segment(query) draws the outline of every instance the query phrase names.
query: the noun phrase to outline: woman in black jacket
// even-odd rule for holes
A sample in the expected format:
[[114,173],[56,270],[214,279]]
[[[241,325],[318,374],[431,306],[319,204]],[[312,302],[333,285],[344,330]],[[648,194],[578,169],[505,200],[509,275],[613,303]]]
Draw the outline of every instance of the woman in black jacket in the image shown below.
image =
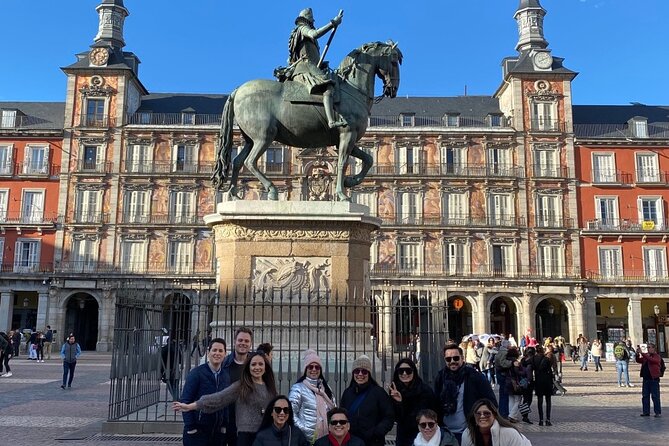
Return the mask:
[[262,422],[254,441],[253,446],[310,446],[302,430],[294,426],[294,419],[291,404],[286,396],[280,395],[271,400],[265,409]]
[[385,446],[385,436],[393,427],[395,414],[392,399],[376,382],[371,376],[371,359],[363,354],[353,362],[353,371],[351,383],[344,392],[341,399],[341,407],[347,409],[349,415],[350,429],[351,434],[361,438],[367,446]]
[[435,394],[431,387],[424,383],[418,375],[417,367],[411,359],[407,358],[400,360],[395,367],[393,379],[390,385],[390,396],[394,399],[397,427],[396,446],[411,446],[418,433],[416,418],[417,414],[424,409],[430,409],[437,412],[440,406]]

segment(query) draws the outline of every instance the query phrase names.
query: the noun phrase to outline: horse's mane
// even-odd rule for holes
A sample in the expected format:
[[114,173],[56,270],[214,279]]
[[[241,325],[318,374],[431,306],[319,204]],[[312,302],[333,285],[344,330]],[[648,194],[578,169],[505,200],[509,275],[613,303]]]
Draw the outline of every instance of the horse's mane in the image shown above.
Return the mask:
[[346,79],[351,73],[357,61],[361,54],[366,53],[381,46],[387,46],[388,44],[381,42],[377,41],[375,42],[371,42],[364,44],[357,48],[351,51],[341,62],[336,71],[342,78]]

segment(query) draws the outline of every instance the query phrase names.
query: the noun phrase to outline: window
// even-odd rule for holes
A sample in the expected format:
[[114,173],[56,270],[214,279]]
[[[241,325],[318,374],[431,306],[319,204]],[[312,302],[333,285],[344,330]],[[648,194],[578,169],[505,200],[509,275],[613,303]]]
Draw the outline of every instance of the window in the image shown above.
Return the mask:
[[416,147],[409,146],[399,148],[399,158],[398,160],[401,174],[416,174],[420,173],[420,149]]
[[195,148],[193,145],[185,144],[179,144],[174,147],[173,154],[172,170],[175,172],[195,172],[197,166],[196,165]]
[[465,173],[466,159],[466,149],[463,147],[451,147],[443,146],[441,149],[441,155],[442,173],[445,174],[461,175]]
[[9,189],[0,189],[0,222],[5,222],[8,217],[8,207]]
[[509,226],[514,224],[515,220],[513,211],[511,195],[509,194],[492,194],[490,198],[489,221],[489,225],[498,226]]
[[534,152],[535,156],[534,160],[535,164],[535,176],[553,178],[558,177],[560,173],[558,155],[559,153],[557,149],[539,149]]
[[31,175],[38,174],[45,174],[49,173],[48,166],[49,150],[48,146],[26,146],[25,151],[24,159],[23,174]]
[[125,191],[124,208],[125,222],[130,223],[147,223],[149,220],[148,216],[149,212],[149,201],[150,195],[149,191],[137,190]]
[[648,138],[648,123],[646,118],[642,117],[635,117],[630,120],[628,124],[631,130],[634,137],[639,138]]
[[654,280],[662,280],[666,279],[668,275],[666,257],[666,249],[663,247],[643,247],[644,270],[645,276]]
[[189,241],[184,241],[170,240],[168,246],[168,268],[170,272],[184,273],[188,273],[192,272],[193,266],[193,252],[192,243]]
[[490,148],[488,151],[488,171],[490,175],[507,176],[512,176],[512,170],[511,149],[507,148]]
[[537,199],[537,221],[536,223],[538,227],[553,228],[562,226],[562,220],[561,197],[556,195],[539,195]]
[[86,171],[93,171],[100,172],[104,171],[104,154],[101,146],[94,145],[85,145],[83,148],[83,154],[80,169]]
[[[349,175],[355,175],[361,172],[363,163],[361,159],[351,156],[349,159],[349,165],[351,166]],[[372,165],[376,165],[376,161],[374,160],[374,156],[371,148],[367,147],[361,147],[360,150],[364,152],[369,156],[372,161]]]
[[13,155],[13,145],[0,145],[0,175],[12,175],[13,173],[12,155]]
[[399,200],[399,205],[398,224],[419,224],[422,213],[422,201],[419,193],[411,192],[400,192],[398,196]]
[[593,164],[593,182],[598,183],[615,183],[617,179],[614,155],[612,154],[608,154],[594,153],[592,158]]
[[139,144],[133,144],[128,147],[126,163],[126,172],[133,173],[146,173],[152,171],[152,153],[149,145]]
[[146,254],[145,243],[144,241],[130,240],[124,240],[121,244],[121,267],[124,272],[143,272],[146,268]]
[[617,197],[595,197],[596,210],[595,208],[598,229],[611,229],[615,228],[619,225],[618,210],[618,201]]
[[23,196],[21,209],[22,209],[21,219],[23,223],[40,223],[43,221],[44,201],[44,191],[23,190]]
[[444,273],[451,275],[466,273],[465,266],[466,264],[467,266],[466,251],[467,246],[463,243],[459,242],[452,242],[448,243],[445,243],[444,268]]
[[94,127],[101,127],[106,125],[105,120],[105,99],[101,98],[88,98],[86,101],[86,112],[84,125]]
[[74,239],[72,247],[72,263],[71,268],[77,272],[93,272],[96,268],[96,260],[97,242],[86,238],[81,239]]
[[190,191],[172,191],[170,194],[169,221],[171,223],[181,223],[194,224],[194,193]]
[[457,114],[446,114],[444,117],[444,121],[447,127],[458,127],[459,125],[459,115]]
[[4,251],[5,239],[1,237],[0,238],[0,266],[1,266],[3,271],[5,270],[4,265]]
[[490,127],[502,127],[503,117],[502,115],[494,114],[488,114],[488,119]]
[[444,225],[453,225],[462,226],[468,224],[468,214],[469,212],[468,197],[466,193],[453,192],[444,194],[443,198],[444,202],[443,205]]
[[545,245],[540,247],[540,266],[541,270],[540,272],[545,277],[564,277],[564,251],[561,246],[551,245]]
[[78,223],[102,223],[102,217],[100,208],[101,202],[101,190],[79,190],[77,193],[76,213],[75,218]]
[[40,248],[40,241],[38,240],[23,239],[16,242],[15,249],[14,272],[33,272],[39,270]]
[[607,278],[611,278],[622,277],[623,273],[622,268],[622,258],[621,249],[617,247],[599,247],[599,260],[600,276]]
[[640,197],[638,200],[639,223],[648,222],[654,222],[653,229],[661,229],[664,227],[663,206],[662,198],[658,197]]
[[16,110],[0,110],[0,128],[12,128],[16,126],[16,122],[17,112]]
[[283,161],[283,149],[271,147],[267,149],[266,156],[266,172],[282,173]]
[[421,253],[421,244],[416,243],[399,242],[398,249],[399,267],[402,273],[420,272],[422,264]]
[[415,115],[413,114],[401,114],[400,117],[401,126],[406,127],[410,127],[414,126],[415,122]]
[[536,101],[532,103],[532,124],[531,126],[532,130],[537,130],[550,131],[557,130],[556,110],[556,103],[552,101],[549,102],[545,101]]
[[637,178],[637,182],[642,183],[656,183],[660,181],[660,177],[658,163],[657,154],[653,153],[637,153],[636,156]]
[[195,113],[191,112],[186,112],[182,113],[182,124],[185,125],[194,125],[195,123]]
[[514,249],[513,245],[492,245],[492,274],[505,277],[514,276],[516,271]]
[[375,192],[358,192],[353,189],[352,196],[352,200],[354,203],[363,205],[368,207],[370,216],[377,216],[377,196]]

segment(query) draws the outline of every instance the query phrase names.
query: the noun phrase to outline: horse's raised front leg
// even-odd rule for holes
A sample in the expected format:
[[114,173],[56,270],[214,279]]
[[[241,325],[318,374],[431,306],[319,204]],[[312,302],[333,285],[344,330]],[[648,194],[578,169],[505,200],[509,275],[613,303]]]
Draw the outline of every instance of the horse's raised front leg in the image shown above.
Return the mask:
[[274,201],[278,200],[278,191],[269,178],[262,173],[257,167],[257,160],[264,154],[273,140],[269,138],[264,139],[258,138],[253,141],[253,147],[249,155],[244,164],[249,171],[261,182],[268,194],[268,200]]
[[372,166],[373,162],[373,158],[367,153],[354,145],[351,151],[350,156],[360,159],[362,162],[362,166],[361,170],[358,174],[351,176],[345,176],[344,181],[344,185],[347,189],[355,186],[361,183],[366,176]]
[[336,194],[339,200],[350,202],[351,198],[344,193],[344,180],[346,165],[353,146],[353,138],[351,132],[341,131],[340,135],[338,151],[338,163],[336,187]]
[[230,179],[230,188],[228,193],[231,198],[237,199],[242,198],[238,194],[237,184],[241,168],[250,153],[253,146],[253,142],[247,139],[243,148],[237,155],[232,162],[232,173]]

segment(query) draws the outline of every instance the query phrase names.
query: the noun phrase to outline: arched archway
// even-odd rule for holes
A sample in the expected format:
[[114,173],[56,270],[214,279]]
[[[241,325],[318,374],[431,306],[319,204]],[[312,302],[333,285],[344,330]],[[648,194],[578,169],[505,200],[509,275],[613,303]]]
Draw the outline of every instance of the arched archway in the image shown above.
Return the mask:
[[510,334],[514,334],[514,336],[518,336],[517,329],[517,320],[516,316],[518,312],[514,302],[509,296],[497,296],[492,301],[490,305],[490,332],[493,334],[500,334],[506,337]]
[[536,339],[541,342],[548,337],[554,338],[557,336],[562,336],[569,339],[568,312],[567,307],[558,299],[550,297],[544,299],[537,304],[535,315]]
[[163,304],[163,328],[167,329],[171,339],[181,342],[188,343],[191,326],[191,299],[184,293],[176,291],[166,297]]
[[71,333],[73,333],[82,350],[95,350],[98,339],[98,325],[99,305],[96,299],[88,293],[82,292],[78,292],[68,298],[66,305],[63,339]]
[[450,296],[448,300],[448,332],[449,337],[459,343],[462,337],[472,333],[473,330],[472,307],[469,301],[463,296]]
[[418,295],[413,293],[407,293],[401,295],[395,305],[395,343],[400,349],[409,348],[414,336],[418,333],[418,328],[420,325],[420,312]]

